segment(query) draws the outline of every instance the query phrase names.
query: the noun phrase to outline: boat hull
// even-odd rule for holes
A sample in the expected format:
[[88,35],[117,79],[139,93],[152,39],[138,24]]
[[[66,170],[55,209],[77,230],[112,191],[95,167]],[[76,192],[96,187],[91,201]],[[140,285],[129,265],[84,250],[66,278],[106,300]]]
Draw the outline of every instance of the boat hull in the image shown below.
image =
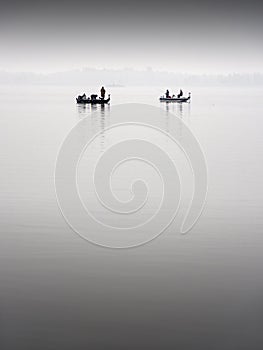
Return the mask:
[[77,103],[78,104],[105,104],[109,103],[110,99],[110,98],[106,99],[97,99],[93,100],[89,99],[80,99],[82,100],[76,99]]
[[160,102],[188,102],[190,99],[190,97],[176,98],[170,98],[160,97]]

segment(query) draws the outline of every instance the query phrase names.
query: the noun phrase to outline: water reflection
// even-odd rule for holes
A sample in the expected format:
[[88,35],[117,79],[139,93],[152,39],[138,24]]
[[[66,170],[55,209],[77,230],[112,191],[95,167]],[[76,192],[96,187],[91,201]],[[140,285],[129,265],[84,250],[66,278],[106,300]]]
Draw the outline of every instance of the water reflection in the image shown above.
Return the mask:
[[[104,152],[107,147],[107,138],[105,134],[105,129],[110,126],[110,104],[100,105],[91,105],[89,104],[85,105],[81,104],[76,107],[78,120],[85,118],[87,118],[86,122],[82,125],[85,125],[85,129],[82,136],[92,133],[93,134],[99,131],[100,133],[98,137],[99,141],[99,151]],[[178,133],[178,137],[180,140],[183,136],[180,124],[176,123],[174,115],[178,117],[184,121],[188,124],[190,121],[190,103],[165,103],[160,106],[165,111],[164,118],[160,118],[160,127],[168,133],[171,133],[174,129],[179,127]],[[129,113],[129,107],[126,111]]]
[[165,110],[168,116],[169,112],[170,112],[181,118],[185,119],[189,119],[190,115],[190,103],[184,103],[180,102],[174,103],[166,102],[164,106]]
[[100,128],[101,132],[100,139],[100,150],[102,153],[105,149],[105,131],[104,133],[106,121],[105,118],[105,106],[103,105],[101,105],[100,112]]
[[105,135],[104,130],[109,126],[110,122],[110,104],[104,105],[79,104],[77,107],[77,116],[78,120],[86,118],[86,120],[84,124],[83,133],[82,137],[86,137],[87,133],[90,134],[94,134],[100,130],[99,141],[100,139],[100,152],[104,151],[106,146]]
[[82,118],[86,117],[87,111],[87,105],[83,104],[77,104],[76,106],[77,110],[77,114],[79,119],[84,119]]
[[183,107],[182,103],[178,103],[178,107],[179,115],[182,119],[183,116]]
[[[181,119],[188,124],[190,123],[190,113],[191,115],[190,103],[179,103],[181,102],[175,103],[167,102],[164,104],[162,104],[162,106],[165,111],[166,116],[165,121],[165,130],[169,133],[170,133],[172,128],[174,131],[175,124],[176,124],[174,120],[173,115]],[[179,126],[178,135],[179,139],[183,139],[182,129],[182,125],[177,123],[177,127]]]

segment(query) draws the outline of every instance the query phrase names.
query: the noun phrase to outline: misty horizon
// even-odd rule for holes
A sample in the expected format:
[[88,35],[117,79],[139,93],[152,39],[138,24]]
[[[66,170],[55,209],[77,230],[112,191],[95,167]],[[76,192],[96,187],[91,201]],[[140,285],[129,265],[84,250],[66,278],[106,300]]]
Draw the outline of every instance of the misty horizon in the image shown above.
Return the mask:
[[20,72],[14,72],[0,71],[0,84],[9,84],[26,85],[30,84],[45,85],[86,85],[93,86],[103,84],[107,86],[156,86],[169,85],[173,86],[175,84],[183,86],[263,86],[263,74],[259,73],[251,73],[241,74],[237,73],[227,74],[201,74],[179,73],[164,71],[154,71],[151,67],[141,70],[131,68],[117,69],[99,69],[88,67],[82,67],[84,68],[50,73]]

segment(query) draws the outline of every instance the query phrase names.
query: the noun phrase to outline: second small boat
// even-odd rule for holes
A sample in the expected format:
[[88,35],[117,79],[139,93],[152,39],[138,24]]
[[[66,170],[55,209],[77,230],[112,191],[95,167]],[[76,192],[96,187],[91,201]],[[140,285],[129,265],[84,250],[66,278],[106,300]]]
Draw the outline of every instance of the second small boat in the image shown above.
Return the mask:
[[191,94],[190,91],[188,97],[169,97],[161,96],[159,100],[161,101],[159,102],[186,102],[190,101],[191,97]]

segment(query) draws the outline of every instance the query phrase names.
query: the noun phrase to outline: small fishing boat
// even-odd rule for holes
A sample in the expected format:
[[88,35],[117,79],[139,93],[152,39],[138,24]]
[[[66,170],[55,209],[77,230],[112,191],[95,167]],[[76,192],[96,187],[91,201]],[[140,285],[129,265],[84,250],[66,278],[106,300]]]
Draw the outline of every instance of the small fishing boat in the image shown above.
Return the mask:
[[168,98],[164,96],[161,96],[159,100],[161,101],[159,102],[185,102],[189,101],[191,97],[191,94],[190,91],[188,97],[168,97]]
[[108,104],[110,100],[110,96],[109,94],[107,99],[97,98],[92,98],[88,97],[88,98],[84,95],[85,96],[81,95],[83,96],[78,96],[76,99],[77,104]]

